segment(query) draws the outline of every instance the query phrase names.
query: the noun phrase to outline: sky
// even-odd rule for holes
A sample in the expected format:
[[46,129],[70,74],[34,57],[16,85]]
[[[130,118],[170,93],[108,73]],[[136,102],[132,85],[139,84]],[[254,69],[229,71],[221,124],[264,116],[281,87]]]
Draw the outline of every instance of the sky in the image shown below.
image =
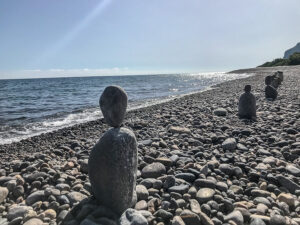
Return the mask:
[[70,76],[117,75],[138,74],[227,71],[235,69],[254,67],[276,58],[283,57],[284,51],[294,46],[300,39],[300,0],[294,0],[119,0],[0,0],[0,79],[15,78]]

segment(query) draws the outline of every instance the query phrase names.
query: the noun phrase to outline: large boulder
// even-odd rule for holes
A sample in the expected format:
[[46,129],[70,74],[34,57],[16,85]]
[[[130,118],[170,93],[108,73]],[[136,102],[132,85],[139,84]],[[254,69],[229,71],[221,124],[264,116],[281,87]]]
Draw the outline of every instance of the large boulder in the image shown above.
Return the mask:
[[135,189],[137,168],[137,144],[135,136],[131,130],[124,128],[112,128],[105,133],[91,151],[88,166],[88,171],[93,193],[99,202],[103,205],[111,209],[120,215],[128,208],[135,204],[134,199],[136,199]]

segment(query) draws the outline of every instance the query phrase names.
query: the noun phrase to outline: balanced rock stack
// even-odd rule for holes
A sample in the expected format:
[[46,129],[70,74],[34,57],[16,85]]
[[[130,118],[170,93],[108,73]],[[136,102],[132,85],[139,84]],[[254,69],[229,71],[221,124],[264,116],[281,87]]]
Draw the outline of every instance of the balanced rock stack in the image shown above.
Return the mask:
[[265,89],[265,96],[267,99],[274,100],[277,98],[278,93],[275,87],[272,76],[267,76],[265,79],[266,88]]
[[251,92],[251,85],[246,85],[244,89],[245,93],[244,93],[240,96],[238,108],[238,112],[239,118],[244,119],[256,120],[256,101],[255,97]]
[[127,106],[127,96],[122,88],[115,86],[110,86],[106,88],[101,96],[99,101],[101,110],[106,121],[112,128],[105,132],[98,142],[91,151],[88,164],[88,171],[93,193],[100,204],[109,208],[120,215],[128,208],[135,204],[135,189],[137,166],[137,142],[134,134],[131,130],[121,127],[125,114]]

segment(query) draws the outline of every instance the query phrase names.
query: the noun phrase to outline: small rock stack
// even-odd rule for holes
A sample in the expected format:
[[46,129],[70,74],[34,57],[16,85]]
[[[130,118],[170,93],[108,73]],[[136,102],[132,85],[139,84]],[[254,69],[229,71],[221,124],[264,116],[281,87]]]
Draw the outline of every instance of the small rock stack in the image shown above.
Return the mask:
[[271,76],[267,76],[265,79],[266,88],[265,89],[265,95],[267,99],[274,100],[276,99],[278,94],[277,89],[281,84],[283,81],[283,72],[279,71],[277,71]]
[[240,96],[238,108],[238,112],[239,118],[244,119],[256,120],[256,101],[255,97],[251,92],[251,85],[246,85],[244,89],[245,93],[244,93]]
[[121,127],[126,112],[127,104],[127,95],[122,88],[115,86],[109,86],[104,91],[100,98],[100,107],[107,124],[113,127],[106,132],[104,134],[92,150],[89,158],[88,167],[88,171],[93,193],[100,204],[109,208],[120,215],[128,208],[134,205],[136,200],[135,188],[137,168],[137,142],[134,133],[129,129]]

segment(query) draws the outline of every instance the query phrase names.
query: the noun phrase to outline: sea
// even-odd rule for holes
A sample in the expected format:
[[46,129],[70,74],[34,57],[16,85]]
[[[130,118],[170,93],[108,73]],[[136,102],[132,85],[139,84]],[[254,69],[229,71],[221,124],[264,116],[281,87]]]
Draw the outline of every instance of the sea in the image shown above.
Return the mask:
[[235,74],[219,72],[213,73],[195,73],[152,75],[110,76],[77,77],[59,78],[23,79],[12,79],[0,80],[0,144],[7,144],[38,135],[42,133],[54,131],[59,129],[77,124],[99,119],[102,115],[99,106],[99,97],[106,86],[113,85],[121,86],[128,93],[128,110],[140,108],[164,102],[188,94],[208,89],[213,85],[226,81],[247,77],[250,74]]

